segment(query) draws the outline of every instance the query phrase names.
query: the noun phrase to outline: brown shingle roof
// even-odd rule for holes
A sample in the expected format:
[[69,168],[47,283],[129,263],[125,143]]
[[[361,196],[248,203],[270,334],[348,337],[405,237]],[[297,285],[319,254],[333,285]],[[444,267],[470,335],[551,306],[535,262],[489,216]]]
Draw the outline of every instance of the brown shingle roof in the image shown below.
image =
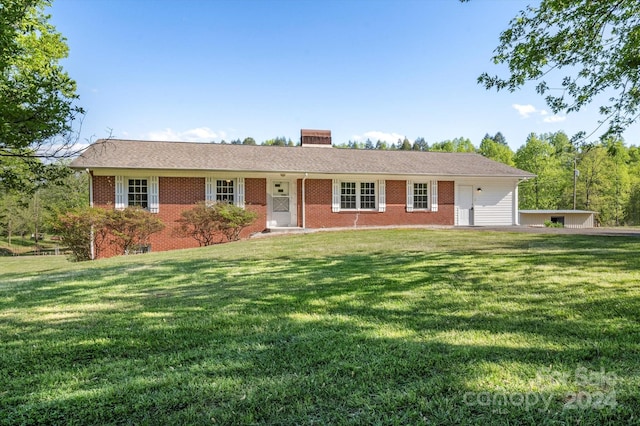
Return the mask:
[[342,174],[421,175],[456,176],[512,177],[529,178],[535,175],[471,153],[459,153],[339,149],[335,148],[259,146],[201,143],[136,141],[111,139],[97,141],[71,163],[71,167],[78,169],[92,169],[111,168],[136,169],[264,172]]

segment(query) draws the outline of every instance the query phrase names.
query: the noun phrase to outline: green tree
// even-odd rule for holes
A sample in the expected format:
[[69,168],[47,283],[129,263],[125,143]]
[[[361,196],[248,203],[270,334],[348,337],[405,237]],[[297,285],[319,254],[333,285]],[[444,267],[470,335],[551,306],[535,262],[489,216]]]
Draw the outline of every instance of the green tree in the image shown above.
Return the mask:
[[275,137],[277,138],[267,140],[262,143],[262,145],[271,146],[287,146],[287,141],[285,137]]
[[47,185],[43,185],[39,192],[42,202],[44,225],[46,232],[50,232],[53,225],[60,214],[70,210],[89,206],[89,176],[85,173],[75,172],[60,180]]
[[506,146],[507,144],[506,138],[503,135],[499,130],[494,136],[492,139],[499,144],[504,145]]
[[629,197],[625,209],[625,222],[632,225],[640,225],[640,149],[636,146],[630,146],[627,152],[629,157],[628,164],[628,170],[630,178],[630,184]]
[[640,6],[638,0],[604,0],[594,1],[572,0],[542,0],[537,7],[528,7],[511,20],[507,29],[501,33],[493,60],[497,64],[507,64],[510,74],[505,78],[484,73],[477,80],[487,88],[514,91],[529,82],[536,82],[536,90],[545,100],[554,113],[578,111],[605,91],[608,96],[596,100],[607,99],[600,107],[603,123],[607,123],[605,135],[612,134],[616,135],[638,119],[640,110]]
[[410,141],[405,137],[403,141],[401,143],[398,149],[403,150],[410,150],[412,149],[412,145]]
[[[375,148],[372,141],[368,138],[365,142],[364,147],[364,149],[375,149]],[[379,140],[378,142],[380,142]]]
[[578,191],[578,206],[587,210],[593,210],[599,213],[600,221],[605,224],[611,224],[611,220],[613,219],[612,210],[607,204],[608,200],[606,195],[614,178],[612,173],[613,165],[605,147],[600,144],[585,145],[582,150],[578,167],[579,174],[577,187]]
[[36,159],[41,158],[56,158],[72,156],[78,151],[74,149],[76,137],[73,131],[73,122],[83,114],[82,109],[76,106],[76,84],[60,66],[59,61],[68,56],[68,48],[64,39],[48,21],[50,17],[43,12],[50,4],[50,0],[4,0],[0,6],[0,166],[0,186],[7,188],[20,184],[14,173],[21,168],[26,168],[32,175],[30,179],[39,179],[42,174],[48,173],[49,166]]
[[430,151],[453,152],[477,152],[475,147],[468,138],[461,138],[455,138],[452,140],[448,140],[431,144]]
[[624,210],[626,208],[630,194],[631,185],[631,181],[628,164],[629,160],[628,150],[622,139],[609,138],[602,143],[607,152],[610,162],[613,167],[609,171],[613,178],[608,182],[612,188],[606,193],[609,200],[606,204],[612,211],[612,216],[611,223],[617,226],[621,225],[624,220],[625,215]]
[[389,148],[389,147],[386,141],[377,140],[375,147],[370,148],[372,149],[381,150],[388,150]]
[[519,186],[520,209],[555,209],[559,208],[561,188],[560,176],[562,168],[555,154],[553,146],[547,141],[532,133],[527,139],[525,145],[518,149],[515,155],[514,160],[516,167],[538,175],[534,178],[523,182]]
[[255,139],[251,137],[246,137],[242,142],[243,145],[256,145],[256,143]]
[[25,221],[27,214],[27,206],[26,206],[18,193],[12,192],[0,196],[0,228],[8,240],[9,246],[11,246],[13,236],[23,234],[27,232],[27,225]]
[[412,149],[416,151],[427,151],[429,150],[429,146],[428,144],[423,137],[418,137],[414,142]]
[[512,166],[515,164],[513,159],[514,155],[513,151],[506,145],[500,143],[490,138],[485,137],[482,141],[479,147],[478,152],[482,155],[486,157],[505,164]]
[[541,134],[540,139],[547,141],[553,149],[553,155],[556,161],[554,163],[556,168],[554,172],[556,196],[558,200],[557,208],[566,209],[573,208],[574,168],[579,160],[580,152],[580,147],[573,143],[564,132],[559,131],[554,133]]

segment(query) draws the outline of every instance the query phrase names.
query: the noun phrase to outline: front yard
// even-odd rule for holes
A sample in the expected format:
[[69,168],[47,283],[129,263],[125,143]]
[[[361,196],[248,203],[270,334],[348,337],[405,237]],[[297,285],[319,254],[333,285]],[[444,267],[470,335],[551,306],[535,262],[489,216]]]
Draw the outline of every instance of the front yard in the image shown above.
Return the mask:
[[199,249],[124,257],[73,265],[58,257],[0,258],[0,424],[443,424],[627,424],[640,422],[640,239],[632,237],[524,234],[443,230],[370,230],[294,235],[246,241]]

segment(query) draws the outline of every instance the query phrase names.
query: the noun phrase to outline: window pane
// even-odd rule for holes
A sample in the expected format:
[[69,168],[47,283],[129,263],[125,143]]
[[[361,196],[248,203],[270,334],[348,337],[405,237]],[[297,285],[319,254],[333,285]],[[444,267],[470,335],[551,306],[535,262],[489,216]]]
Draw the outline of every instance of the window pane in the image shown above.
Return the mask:
[[375,209],[376,207],[375,186],[375,182],[362,182],[360,185],[360,209]]
[[148,207],[148,184],[147,179],[128,179],[128,206],[138,206],[147,209]]
[[414,183],[414,199],[413,201],[415,209],[429,209],[428,200],[428,183]]
[[233,203],[234,201],[234,180],[216,180],[216,201],[220,201],[224,202]]
[[341,182],[341,209],[356,209],[356,182]]

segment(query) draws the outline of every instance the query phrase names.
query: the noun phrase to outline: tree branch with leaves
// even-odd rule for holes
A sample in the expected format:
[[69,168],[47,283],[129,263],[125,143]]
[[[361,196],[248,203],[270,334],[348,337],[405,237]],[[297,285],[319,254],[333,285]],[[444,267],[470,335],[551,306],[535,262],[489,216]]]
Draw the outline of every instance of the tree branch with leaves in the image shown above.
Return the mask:
[[0,173],[0,188],[12,188],[20,182],[12,173],[21,168],[14,165],[21,161],[31,174],[30,179],[38,179],[48,173],[48,166],[41,161],[71,157],[77,154],[78,130],[74,128],[85,112],[77,104],[76,84],[58,62],[68,56],[68,47],[65,39],[49,22],[50,16],[45,13],[45,8],[51,5],[50,0],[4,0],[0,5],[0,163],[3,167]]
[[512,19],[507,29],[500,34],[500,42],[493,57],[494,64],[507,64],[509,73],[507,77],[493,76],[484,72],[478,79],[479,83],[490,89],[515,91],[530,82],[536,82],[536,91],[545,98],[546,103],[554,113],[579,111],[602,95],[607,98],[598,109],[602,117],[595,132],[603,125],[606,129],[602,136],[619,135],[629,126],[638,120],[640,113],[640,3],[636,0],[542,0],[537,7],[529,6]]

